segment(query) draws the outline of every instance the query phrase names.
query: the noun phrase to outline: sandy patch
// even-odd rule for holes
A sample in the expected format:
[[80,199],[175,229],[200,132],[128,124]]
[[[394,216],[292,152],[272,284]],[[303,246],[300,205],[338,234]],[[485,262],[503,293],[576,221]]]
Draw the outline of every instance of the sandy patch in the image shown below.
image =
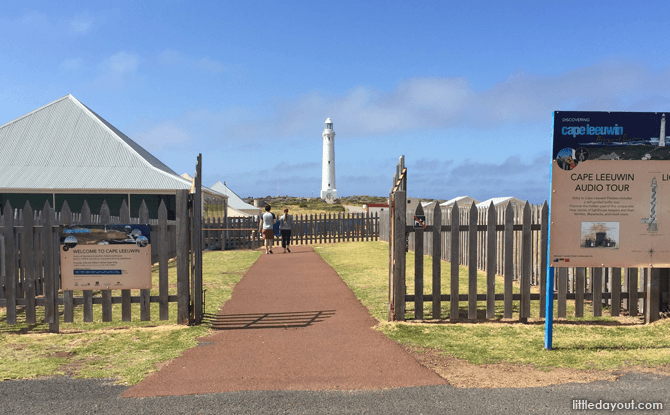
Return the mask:
[[[447,357],[431,349],[405,346],[405,349],[410,353],[422,364],[435,372],[447,381],[450,385],[460,388],[478,387],[489,388],[517,388],[536,387],[567,383],[583,383],[601,380],[616,380],[621,373],[613,371],[582,370],[559,368],[544,370],[537,369],[530,365],[525,365],[502,363],[477,365],[452,357]],[[669,376],[670,369],[666,368]]]

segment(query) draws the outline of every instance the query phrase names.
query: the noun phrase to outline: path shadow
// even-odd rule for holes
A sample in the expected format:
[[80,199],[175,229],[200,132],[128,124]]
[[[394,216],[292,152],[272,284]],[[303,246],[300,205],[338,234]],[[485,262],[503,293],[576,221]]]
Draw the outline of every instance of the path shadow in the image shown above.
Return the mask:
[[203,318],[203,323],[213,329],[220,330],[255,329],[280,328],[303,328],[321,322],[335,314],[336,310],[323,310],[319,311],[290,312],[278,313],[227,314],[221,315],[205,314]]

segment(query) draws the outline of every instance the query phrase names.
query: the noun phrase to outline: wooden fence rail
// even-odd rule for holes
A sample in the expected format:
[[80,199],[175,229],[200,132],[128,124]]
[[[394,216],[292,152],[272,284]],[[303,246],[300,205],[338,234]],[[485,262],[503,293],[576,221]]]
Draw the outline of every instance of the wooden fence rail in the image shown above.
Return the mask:
[[[366,213],[337,213],[339,214],[294,215],[293,219],[292,236],[292,244],[297,245],[305,245],[357,241],[373,241],[379,239],[379,217],[377,213],[373,215]],[[246,217],[242,218],[207,218],[203,224],[204,249],[255,249],[261,246],[261,239],[257,231],[259,226],[257,217]],[[281,245],[281,237],[275,237],[274,244]]]
[[[130,218],[128,206],[124,200],[121,206],[119,218],[110,216],[108,205],[104,202],[99,214],[92,214],[85,200],[80,214],[72,214],[66,201],[60,212],[54,212],[48,202],[39,210],[34,210],[27,201],[23,209],[13,209],[8,201],[5,205],[0,220],[1,247],[0,251],[3,255],[0,268],[0,307],[6,307],[6,324],[16,324],[18,312],[24,312],[26,324],[36,324],[36,307],[45,307],[45,321],[49,323],[51,331],[58,332],[59,314],[62,308],[63,322],[74,322],[74,306],[83,306],[83,322],[93,321],[93,304],[102,304],[102,321],[112,321],[112,304],[121,304],[122,321],[131,321],[131,304],[140,304],[140,319],[144,321],[150,320],[150,303],[159,303],[160,320],[168,320],[168,303],[178,302],[178,322],[183,324],[189,322],[189,247],[188,190],[179,190],[177,194],[177,221],[168,221],[166,206],[161,202],[157,220],[149,220],[147,205],[142,203],[138,218]],[[150,289],[137,290],[133,296],[130,290],[84,290],[75,298],[75,292],[68,290],[60,291],[60,225],[73,225],[114,224],[114,223],[149,224],[151,229],[152,263],[159,263],[159,295],[150,295]],[[178,267],[177,281],[168,281],[168,259],[176,257],[178,262],[186,262],[186,267]],[[176,283],[177,295],[168,295],[168,285]],[[179,252],[188,254],[180,258]],[[120,291],[120,295],[112,296]]]
[[[478,302],[485,302],[485,319],[495,318],[496,301],[503,301],[502,318],[513,318],[514,303],[518,301],[518,319],[525,322],[530,317],[531,301],[539,301],[539,317],[544,318],[546,273],[548,205],[533,206],[527,203],[521,208],[508,205],[503,209],[497,209],[492,205],[485,209],[478,209],[474,204],[468,208],[460,208],[456,205],[445,211],[438,208],[427,211],[425,227],[414,228],[414,216],[425,215],[420,204],[414,213],[396,215],[393,225],[389,214],[383,213],[380,220],[380,240],[390,241],[392,226],[404,230],[404,241],[395,236],[395,242],[404,242],[408,251],[415,251],[414,293],[401,292],[396,294],[391,304],[399,311],[389,317],[403,320],[406,303],[414,303],[414,319],[425,319],[424,302],[432,303],[430,318],[477,319]],[[566,317],[566,300],[574,300],[575,317],[584,317],[585,301],[592,301],[593,316],[601,316],[603,306],[609,306],[611,316],[619,316],[623,310],[634,316],[653,307],[649,287],[652,271],[648,269],[626,268],[558,268],[556,273],[554,298],[557,302],[558,318]],[[441,293],[442,278],[439,263],[442,258],[451,261],[450,294]],[[424,282],[423,255],[433,256],[432,275],[428,284]],[[459,269],[460,265],[468,267],[467,295],[459,290]],[[486,281],[480,293],[477,279],[477,271],[486,272]],[[503,289],[496,293],[496,275],[503,277]],[[395,281],[393,286],[404,286],[404,274],[390,277],[403,281]],[[404,200],[404,192],[396,192],[393,196],[398,200]],[[518,283],[518,292],[514,293],[514,280]],[[539,286],[539,292],[532,292],[532,286]],[[461,302],[468,304],[462,311]]]

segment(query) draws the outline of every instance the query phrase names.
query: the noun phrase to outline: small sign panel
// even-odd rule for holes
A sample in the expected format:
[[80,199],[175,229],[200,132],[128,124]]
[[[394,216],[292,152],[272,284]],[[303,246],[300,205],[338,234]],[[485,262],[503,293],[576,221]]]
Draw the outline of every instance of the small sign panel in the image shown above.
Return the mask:
[[61,273],[63,290],[141,289],[151,289],[151,264],[150,225],[141,225],[115,224],[113,225],[83,225],[61,226],[60,236]]
[[424,215],[415,215],[414,218],[414,224],[413,228],[416,229],[425,229],[426,227],[426,216]]

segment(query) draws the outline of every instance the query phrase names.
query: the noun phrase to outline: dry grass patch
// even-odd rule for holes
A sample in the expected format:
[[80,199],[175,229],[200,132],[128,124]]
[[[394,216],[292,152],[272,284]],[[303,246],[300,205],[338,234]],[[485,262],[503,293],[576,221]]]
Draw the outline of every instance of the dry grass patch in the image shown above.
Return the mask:
[[459,388],[515,388],[536,387],[567,383],[583,383],[601,380],[616,380],[616,375],[609,371],[581,370],[562,368],[555,368],[547,370],[540,370],[530,365],[526,365],[506,363],[484,364],[479,365],[470,363],[465,360],[445,355],[434,349],[406,346],[405,350],[414,356],[418,362],[435,372],[444,379],[452,386]]

